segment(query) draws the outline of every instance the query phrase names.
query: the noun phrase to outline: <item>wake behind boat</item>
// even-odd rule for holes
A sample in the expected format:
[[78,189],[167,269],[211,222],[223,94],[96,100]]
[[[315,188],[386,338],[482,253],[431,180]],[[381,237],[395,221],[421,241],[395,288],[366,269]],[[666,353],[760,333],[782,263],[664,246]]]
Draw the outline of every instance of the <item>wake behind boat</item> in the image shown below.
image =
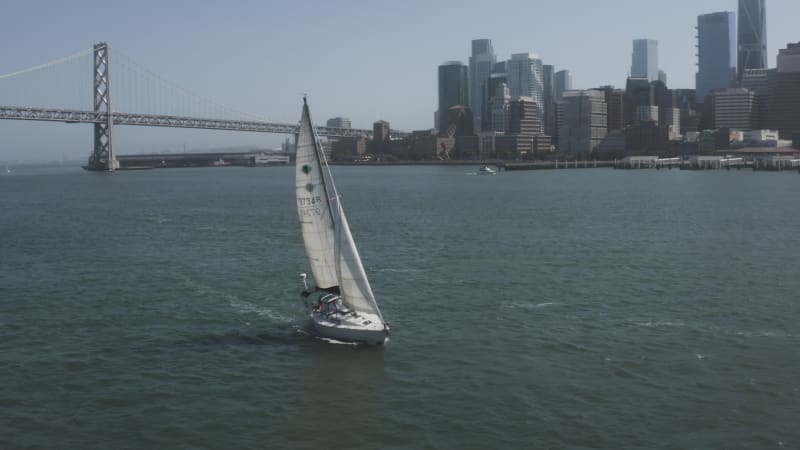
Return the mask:
[[381,345],[387,340],[389,329],[380,312],[352,236],[328,165],[311,121],[309,109],[305,97],[299,131],[296,137],[296,200],[303,239],[316,286],[309,290],[305,274],[301,274],[304,286],[303,297],[305,306],[314,331],[320,336],[345,341]]

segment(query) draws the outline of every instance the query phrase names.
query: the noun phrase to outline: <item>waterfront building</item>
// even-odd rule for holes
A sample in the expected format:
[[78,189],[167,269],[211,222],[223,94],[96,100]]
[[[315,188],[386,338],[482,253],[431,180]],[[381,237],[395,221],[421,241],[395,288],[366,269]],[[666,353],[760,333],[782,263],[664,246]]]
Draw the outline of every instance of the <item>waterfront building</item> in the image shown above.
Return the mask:
[[466,106],[469,105],[469,91],[467,66],[459,61],[448,61],[438,67],[438,111],[439,123],[437,128],[441,131],[447,130],[450,126],[450,116],[448,112],[451,107],[458,105]]
[[793,139],[793,134],[800,131],[800,42],[796,43],[789,43],[786,48],[780,50],[777,59],[777,68],[775,74],[774,87],[770,90],[769,101],[769,128],[778,130],[781,139]]
[[633,42],[632,63],[630,72],[630,76],[634,78],[646,78],[650,81],[654,81],[658,79],[659,74],[658,65],[658,44],[657,40],[651,39],[635,39]]
[[766,30],[766,21],[765,0],[738,0],[738,79],[741,80],[746,69],[767,69]]
[[371,144],[371,151],[374,155],[378,155],[380,157],[387,151],[389,142],[390,130],[390,126],[389,122],[380,120],[373,123],[373,138]]
[[552,146],[551,137],[544,135],[506,134],[498,134],[494,136],[495,157],[506,160],[533,159],[541,159],[550,157]]
[[555,134],[556,124],[555,97],[555,84],[554,86],[555,77],[554,66],[550,65],[543,65],[543,98],[543,125],[545,134],[552,136]]
[[506,70],[509,90],[512,97],[532,97],[540,111],[543,105],[543,96],[544,90],[542,61],[535,54],[529,53],[520,53],[516,54],[512,54],[511,59],[507,61]]
[[574,90],[564,92],[558,110],[558,128],[559,132],[558,141],[559,152],[561,156],[566,158],[589,157],[605,137],[607,132],[607,124],[606,107],[604,99],[604,93],[592,90]]
[[661,157],[669,156],[669,131],[667,127],[661,126],[658,122],[652,121],[643,121],[643,122],[627,128],[625,134],[625,146],[627,154],[655,154]]
[[563,97],[563,93],[567,91],[572,90],[572,76],[569,70],[562,70],[555,73],[554,82],[554,92],[556,101],[560,101]]
[[730,87],[736,75],[736,54],[735,16],[734,12],[717,12],[698,16],[697,33],[697,40],[698,70],[696,74],[696,103],[703,103],[707,94],[713,90]]
[[409,148],[409,157],[414,160],[438,160],[447,159],[454,151],[456,143],[456,138],[440,136],[436,129],[426,130],[414,131],[409,138],[410,143]]
[[351,161],[360,158],[366,153],[367,145],[367,139],[363,137],[342,137],[335,140],[331,141],[331,156],[333,161]]
[[336,128],[351,129],[351,122],[349,118],[339,117],[328,119],[326,123],[326,127],[332,128]]
[[616,128],[615,130],[609,131],[599,144],[597,151],[598,155],[598,159],[602,159],[609,160],[621,158],[626,154],[626,136],[624,131]]
[[474,119],[474,129],[480,131],[483,126],[483,119],[485,112],[486,101],[488,100],[488,86],[487,82],[493,70],[496,60],[492,44],[490,39],[478,39],[471,42],[472,50],[472,54],[469,59],[469,106],[472,111]]

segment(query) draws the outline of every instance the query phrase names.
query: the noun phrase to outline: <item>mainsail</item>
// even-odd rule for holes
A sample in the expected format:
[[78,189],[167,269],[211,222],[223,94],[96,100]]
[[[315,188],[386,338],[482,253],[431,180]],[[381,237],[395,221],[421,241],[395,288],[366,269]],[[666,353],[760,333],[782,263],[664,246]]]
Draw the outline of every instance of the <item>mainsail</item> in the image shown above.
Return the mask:
[[296,189],[298,213],[307,254],[311,265],[317,287],[323,289],[337,288],[345,305],[354,310],[363,313],[375,314],[383,321],[358,253],[327,163],[321,149],[312,124],[308,107],[305,103],[296,145],[297,158],[296,167]]
[[308,106],[304,104],[300,127],[296,140],[296,196],[298,215],[306,251],[317,287],[325,289],[338,286],[334,244],[335,237],[333,219],[330,208],[329,195],[319,153],[318,143],[311,121]]

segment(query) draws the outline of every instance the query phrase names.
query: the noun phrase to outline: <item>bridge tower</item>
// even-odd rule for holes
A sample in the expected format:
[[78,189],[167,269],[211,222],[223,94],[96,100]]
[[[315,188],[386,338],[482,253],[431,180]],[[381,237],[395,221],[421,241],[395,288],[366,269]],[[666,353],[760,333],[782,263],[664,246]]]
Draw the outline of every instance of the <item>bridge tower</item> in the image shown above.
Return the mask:
[[113,122],[111,104],[110,81],[110,62],[109,47],[107,43],[99,43],[94,46],[94,93],[94,112],[96,116],[102,117],[103,121],[94,123],[94,147],[85,169],[92,171],[113,171],[119,166],[113,152],[112,141],[112,128]]

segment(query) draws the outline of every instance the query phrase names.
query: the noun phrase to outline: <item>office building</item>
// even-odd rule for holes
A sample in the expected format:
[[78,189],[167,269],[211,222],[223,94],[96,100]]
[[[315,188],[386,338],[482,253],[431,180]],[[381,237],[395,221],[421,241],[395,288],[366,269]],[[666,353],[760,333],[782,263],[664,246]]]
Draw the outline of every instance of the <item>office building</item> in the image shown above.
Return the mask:
[[717,12],[698,16],[697,33],[697,40],[698,70],[696,74],[696,103],[703,103],[707,94],[713,90],[730,87],[736,76],[736,53],[735,14],[731,12]]
[[351,123],[350,119],[342,117],[336,117],[334,118],[328,119],[326,123],[326,127],[332,128],[336,128],[351,129]]
[[555,84],[554,86],[555,76],[554,67],[551,65],[543,65],[543,98],[543,121],[544,133],[551,136],[555,134],[556,122],[555,99]]
[[781,139],[793,139],[793,134],[800,131],[800,42],[787,44],[787,48],[779,50],[779,54],[777,58],[777,69],[775,73],[774,85],[770,91],[769,100],[769,129],[778,130]]
[[554,82],[554,90],[556,101],[560,101],[562,99],[563,93],[567,91],[572,90],[572,76],[569,70],[563,70],[555,73]]
[[575,90],[564,92],[558,110],[558,118],[559,126],[558,148],[561,156],[566,158],[589,157],[605,137],[607,132],[607,123],[606,108],[603,92],[591,90]]
[[658,41],[651,39],[635,39],[633,42],[632,63],[630,72],[630,76],[634,78],[646,78],[650,81],[654,81],[658,79],[659,72],[658,65]]
[[448,61],[438,67],[438,111],[439,123],[437,128],[441,131],[447,130],[451,126],[450,119],[449,109],[454,106],[460,105],[466,107],[469,103],[469,90],[467,68],[461,61]]
[[618,130],[623,128],[624,119],[623,116],[623,101],[624,91],[617,89],[610,85],[592,89],[601,92],[603,92],[606,105],[607,125],[607,131]]
[[638,107],[644,107],[656,106],[655,95],[653,87],[647,78],[627,78],[626,85],[623,95],[623,108],[624,126],[628,126],[633,125],[639,121]]
[[512,99],[509,103],[509,116],[508,133],[528,135],[538,135],[542,133],[542,128],[541,119],[538,106],[532,97],[519,97]]
[[776,72],[776,69],[745,69],[742,73],[739,86],[749,90],[755,94],[757,107],[754,127],[761,129],[766,128],[768,123],[769,93],[774,84]]
[[738,0],[738,7],[738,79],[741,80],[745,70],[750,69],[767,69],[766,30],[766,21],[765,0]]
[[382,155],[387,149],[390,139],[390,123],[382,120],[380,120],[373,123],[373,137],[370,148],[371,152],[377,155]]
[[509,90],[512,97],[531,97],[541,111],[543,104],[543,96],[544,90],[542,61],[535,54],[527,53],[520,53],[518,54],[512,54],[511,59],[506,62],[506,70]]
[[510,109],[510,102],[511,98],[509,92],[508,86],[504,82],[500,82],[495,89],[494,94],[489,98],[487,111],[488,113],[488,126],[487,131],[503,133],[508,132],[508,128]]
[[469,96],[470,100],[469,105],[474,118],[474,129],[479,131],[482,129],[483,117],[485,113],[485,106],[488,99],[488,87],[487,82],[496,62],[496,57],[493,50],[492,44],[490,39],[478,39],[472,41],[472,54],[469,59]]
[[658,81],[660,81],[665,85],[667,85],[667,75],[665,71],[661,70],[659,70],[658,73]]
[[755,118],[757,110],[756,96],[752,91],[742,88],[728,88],[717,90],[711,93],[711,100],[714,128],[725,128],[739,130],[751,130],[755,128]]

